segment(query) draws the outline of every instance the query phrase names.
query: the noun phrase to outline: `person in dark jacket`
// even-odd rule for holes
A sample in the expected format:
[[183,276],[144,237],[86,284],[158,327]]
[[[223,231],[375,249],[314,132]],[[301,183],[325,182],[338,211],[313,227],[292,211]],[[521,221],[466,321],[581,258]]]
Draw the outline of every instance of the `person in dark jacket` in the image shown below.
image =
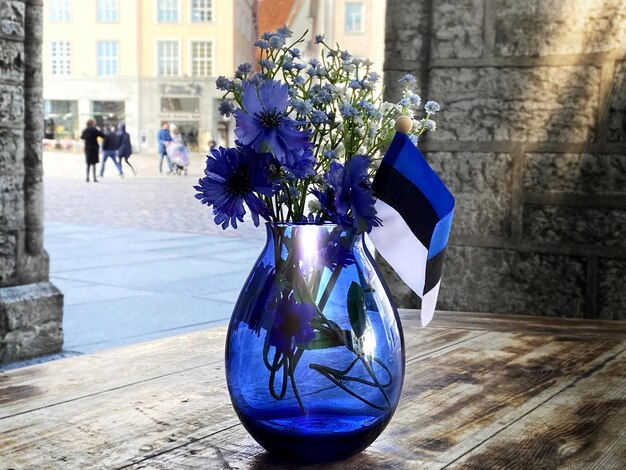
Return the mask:
[[89,173],[91,168],[93,172],[93,178],[94,182],[97,182],[96,175],[96,165],[99,161],[99,150],[98,137],[103,138],[105,137],[104,133],[95,127],[95,122],[93,119],[89,119],[86,125],[87,127],[82,131],[81,138],[84,142],[84,148],[86,160],[86,181],[89,182]]
[[124,122],[120,122],[118,126],[118,130],[117,135],[119,143],[117,153],[119,160],[120,166],[122,166],[125,159],[127,165],[130,167],[134,175],[138,174],[133,167],[129,162],[128,159],[132,154],[132,146],[130,136],[126,131],[126,127]]
[[102,142],[102,154],[103,158],[100,169],[100,177],[103,177],[106,161],[109,157],[112,159],[118,171],[119,176],[123,178],[123,172],[121,164],[118,160],[117,156],[117,152],[119,145],[119,140],[114,127],[110,127],[112,128],[108,128],[104,138]]
[[162,174],[162,168],[163,160],[166,159],[168,166],[168,174],[172,173],[172,163],[170,158],[167,152],[167,146],[171,143],[172,139],[169,129],[169,122],[162,122],[162,126],[157,135],[159,155],[160,155],[159,162],[159,173]]

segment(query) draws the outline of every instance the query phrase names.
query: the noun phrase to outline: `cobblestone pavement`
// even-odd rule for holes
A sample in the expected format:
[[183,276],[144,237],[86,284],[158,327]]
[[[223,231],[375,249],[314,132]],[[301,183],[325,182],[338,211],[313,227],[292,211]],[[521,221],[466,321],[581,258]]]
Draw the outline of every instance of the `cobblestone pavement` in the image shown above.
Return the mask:
[[130,161],[137,171],[136,177],[124,163],[125,178],[121,180],[112,161],[107,161],[104,178],[99,178],[99,183],[86,183],[84,159],[83,154],[64,152],[44,152],[45,210],[46,221],[75,223],[113,227],[127,227],[237,237],[258,238],[264,235],[264,229],[255,228],[250,218],[236,230],[224,230],[214,224],[210,209],[195,199],[193,186],[203,174],[205,158],[202,154],[192,154],[187,176],[171,175],[159,175],[157,167],[157,155],[145,154],[132,155]]

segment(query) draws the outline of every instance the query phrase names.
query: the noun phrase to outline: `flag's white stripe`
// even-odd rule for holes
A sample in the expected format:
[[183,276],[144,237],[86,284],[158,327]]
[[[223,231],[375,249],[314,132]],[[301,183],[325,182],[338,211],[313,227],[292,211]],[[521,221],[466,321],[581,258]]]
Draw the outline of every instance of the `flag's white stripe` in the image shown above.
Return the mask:
[[378,251],[393,268],[403,281],[415,292],[421,297],[423,293],[428,250],[417,238],[397,211],[389,205],[378,199],[375,204],[377,215],[383,222],[383,226],[374,228],[369,235]]
[[432,320],[435,310],[438,294],[440,287],[441,281],[438,281],[437,283],[429,292],[422,296],[421,313],[421,322],[422,326],[426,326]]

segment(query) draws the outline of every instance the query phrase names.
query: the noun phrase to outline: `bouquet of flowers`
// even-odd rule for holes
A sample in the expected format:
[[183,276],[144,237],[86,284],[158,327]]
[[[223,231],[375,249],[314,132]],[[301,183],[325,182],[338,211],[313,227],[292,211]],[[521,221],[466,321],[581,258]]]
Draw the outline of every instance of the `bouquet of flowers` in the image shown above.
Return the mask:
[[[431,100],[422,109],[420,97],[410,90],[416,79],[408,74],[401,79],[405,89],[399,103],[385,103],[377,86],[381,78],[372,69],[372,63],[326,43],[323,35],[314,36],[320,58],[305,59],[298,47],[306,35],[292,41],[292,32],[285,26],[255,42],[261,54],[257,67],[247,62],[238,66],[233,79],[219,77],[215,85],[225,93],[219,110],[223,116],[235,116],[235,147],[214,149],[207,158],[205,176],[198,181],[196,198],[212,208],[216,225],[236,228],[248,211],[256,226],[262,218],[270,222],[269,241],[243,289],[233,313],[227,345],[227,367],[231,396],[249,394],[241,400],[240,417],[258,413],[265,405],[254,388],[264,371],[268,394],[275,402],[291,396],[301,412],[310,412],[313,399],[329,398],[329,386],[359,405],[381,413],[381,422],[389,418],[399,398],[403,369],[400,333],[395,312],[382,288],[370,258],[363,254],[360,235],[382,224],[376,213],[372,182],[381,153],[394,138],[396,117],[403,116],[413,127],[406,129],[414,142],[425,132],[436,130],[432,118],[440,106]],[[245,354],[230,350],[232,344],[247,348]],[[236,370],[242,367],[248,368],[249,377]],[[311,385],[312,376],[323,383]],[[334,351],[331,363],[327,351]],[[423,118],[415,117],[423,109]],[[303,392],[310,400],[308,407]],[[329,401],[342,402],[334,397]]]
[[[377,91],[380,76],[371,70],[372,62],[353,56],[347,51],[328,45],[322,35],[315,36],[315,43],[320,47],[320,58],[304,59],[297,46],[303,42],[305,35],[289,43],[293,33],[285,26],[272,33],[266,33],[254,44],[261,50],[257,68],[247,62],[238,66],[233,80],[220,76],[216,82],[217,88],[225,92],[219,109],[223,116],[234,116],[236,123],[235,133],[237,139],[235,147],[214,149],[207,159],[205,175],[196,187],[198,200],[212,207],[216,222],[225,229],[243,221],[247,206],[254,223],[257,227],[261,218],[271,222],[318,223],[331,222],[347,228],[355,228],[358,233],[367,232],[381,223],[376,214],[371,186],[379,152],[387,147],[393,138],[395,119],[400,115],[414,117],[420,109],[421,98],[409,89],[416,79],[408,74],[400,80],[405,85],[402,99],[395,104],[382,101],[382,91]],[[437,125],[431,118],[439,109],[437,102],[429,101],[424,106],[424,118],[414,121],[409,136],[416,141],[427,130],[434,131]]]

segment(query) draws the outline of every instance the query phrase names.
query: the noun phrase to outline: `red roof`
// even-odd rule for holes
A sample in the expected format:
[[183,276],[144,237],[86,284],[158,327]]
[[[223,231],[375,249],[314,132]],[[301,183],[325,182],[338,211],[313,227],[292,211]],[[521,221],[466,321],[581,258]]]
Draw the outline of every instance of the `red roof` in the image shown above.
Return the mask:
[[288,23],[288,19],[296,1],[297,0],[259,0],[258,7],[258,30],[259,34],[266,32],[273,32],[278,28]]

